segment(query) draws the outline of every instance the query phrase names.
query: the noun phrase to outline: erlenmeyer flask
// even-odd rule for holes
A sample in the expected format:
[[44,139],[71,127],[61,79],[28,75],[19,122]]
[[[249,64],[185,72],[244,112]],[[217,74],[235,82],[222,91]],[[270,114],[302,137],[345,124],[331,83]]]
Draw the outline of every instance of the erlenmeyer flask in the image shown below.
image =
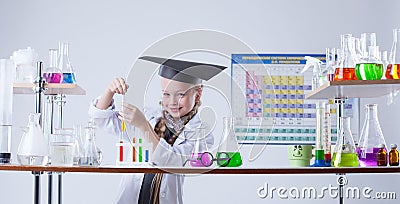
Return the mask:
[[80,158],[79,163],[80,166],[93,166],[95,167],[100,165],[102,160],[102,153],[96,145],[95,140],[95,129],[94,127],[89,125],[88,127],[85,127],[86,139],[85,145],[84,146],[83,157]]
[[69,44],[67,43],[62,43],[60,42],[59,46],[60,58],[59,56],[58,68],[62,71],[63,75],[63,79],[62,83],[68,83],[72,84],[76,83],[75,73],[69,59]]
[[17,158],[18,162],[22,165],[48,165],[48,159],[49,151],[48,142],[43,133],[39,123],[40,113],[29,113],[29,123],[26,131],[22,138],[18,148]]
[[355,67],[354,59],[353,59],[355,51],[354,52],[355,46],[355,41],[354,36],[353,38],[351,34],[343,34],[345,35],[341,35],[341,49],[342,55],[340,63],[340,65],[335,71],[334,81],[351,80],[357,80],[354,67]]
[[390,53],[389,58],[389,63],[387,66],[386,72],[385,75],[387,79],[399,79],[400,77],[400,50],[399,52],[400,46],[400,29],[393,29],[393,42]]
[[234,131],[234,118],[232,117],[224,117],[223,120],[223,126],[224,130],[223,134],[224,134],[222,142],[219,147],[216,156],[217,163],[219,166],[226,167],[237,167],[242,165],[242,159],[239,150],[239,146]]
[[211,165],[213,161],[212,155],[208,150],[207,144],[206,142],[205,133],[206,129],[204,127],[200,127],[195,130],[195,139],[196,139],[194,148],[190,158],[190,166],[195,167],[206,167],[211,166]]
[[367,104],[365,108],[366,112],[365,121],[361,133],[360,139],[358,143],[357,152],[360,163],[360,166],[377,166],[376,159],[376,154],[379,150],[378,146],[381,144],[384,144],[386,148],[386,144],[378,119],[377,108],[377,104]]
[[340,125],[340,129],[338,133],[338,140],[336,144],[331,163],[332,166],[337,167],[357,167],[359,164],[358,158],[356,152],[355,146],[352,134],[350,127],[350,118],[348,117],[340,117],[339,119]]
[[46,82],[49,83],[62,83],[63,81],[63,75],[61,71],[57,66],[58,49],[49,49],[49,67],[44,70],[43,76]]

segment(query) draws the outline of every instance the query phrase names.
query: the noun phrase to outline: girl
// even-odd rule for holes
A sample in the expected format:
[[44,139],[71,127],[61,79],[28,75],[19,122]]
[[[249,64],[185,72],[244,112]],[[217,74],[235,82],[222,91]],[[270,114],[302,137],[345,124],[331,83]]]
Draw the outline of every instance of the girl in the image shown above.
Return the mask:
[[[129,87],[122,78],[117,78],[112,81],[104,93],[99,99],[95,100],[89,110],[89,114],[95,119],[97,124],[101,127],[105,127],[110,130],[116,135],[121,131],[121,119],[139,129],[143,133],[150,132],[150,141],[153,145],[152,163],[157,166],[182,166],[187,158],[192,153],[196,138],[194,134],[196,128],[201,127],[208,127],[200,119],[197,113],[198,109],[201,104],[202,88],[201,83],[202,79],[206,81],[227,67],[222,66],[153,57],[141,57],[140,59],[154,62],[160,64],[159,73],[161,77],[162,98],[161,102],[162,110],[146,110],[144,115],[136,106],[127,103],[123,103],[122,111],[116,113],[113,98],[114,94],[125,94]],[[159,203],[163,204],[170,203],[183,203],[183,183],[184,179],[183,175],[171,174],[159,174],[137,174],[123,178],[122,187],[118,199],[118,203],[124,204],[139,203]],[[203,145],[211,146],[213,143],[213,136],[209,132],[205,137]]]

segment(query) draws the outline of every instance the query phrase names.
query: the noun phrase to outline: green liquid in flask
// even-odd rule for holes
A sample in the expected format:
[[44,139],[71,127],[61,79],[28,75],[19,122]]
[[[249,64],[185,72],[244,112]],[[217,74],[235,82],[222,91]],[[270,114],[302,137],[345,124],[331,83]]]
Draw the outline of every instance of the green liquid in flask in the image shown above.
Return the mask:
[[355,69],[356,75],[359,80],[379,80],[382,78],[383,74],[383,66],[382,64],[372,63],[362,63],[360,64],[356,64]]
[[358,167],[359,165],[358,157],[356,153],[344,153],[338,154],[334,153],[332,159],[331,165],[335,167]]
[[242,165],[242,161],[241,157],[240,152],[217,152],[216,157],[218,166],[223,167],[238,167]]

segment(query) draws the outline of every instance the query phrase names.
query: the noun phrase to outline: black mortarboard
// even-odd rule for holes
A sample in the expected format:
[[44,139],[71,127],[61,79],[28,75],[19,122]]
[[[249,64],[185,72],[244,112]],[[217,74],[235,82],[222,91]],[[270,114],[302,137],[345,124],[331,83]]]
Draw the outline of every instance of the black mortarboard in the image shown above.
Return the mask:
[[203,80],[208,80],[219,73],[227,67],[218,65],[195,62],[170,59],[148,56],[144,56],[139,58],[140,59],[160,64],[159,73],[160,76],[177,81],[194,84],[199,84]]

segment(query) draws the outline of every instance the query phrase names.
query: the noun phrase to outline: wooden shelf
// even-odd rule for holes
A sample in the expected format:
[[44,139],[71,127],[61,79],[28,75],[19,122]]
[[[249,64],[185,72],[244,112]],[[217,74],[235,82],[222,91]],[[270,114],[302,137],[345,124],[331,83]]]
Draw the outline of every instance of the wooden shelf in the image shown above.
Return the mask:
[[[55,84],[49,83],[51,84],[45,84],[46,92],[45,90],[45,95],[54,95],[58,94],[75,95],[85,95],[86,91],[78,85],[76,84]],[[36,85],[29,83],[14,83],[13,86],[13,90],[14,94],[34,94],[33,87]]]
[[352,98],[373,98],[383,96],[400,89],[400,79],[392,79],[388,80],[358,80],[336,81],[332,81],[325,84],[319,87],[315,90],[311,92],[306,95],[306,99],[319,99]]
[[9,165],[0,165],[0,170],[7,171],[19,171],[42,172],[70,172],[93,173],[164,173],[187,174],[260,174],[336,174],[359,173],[400,173],[400,167],[346,167],[342,168],[324,167],[279,168],[193,168],[189,167],[185,168],[168,167],[162,168],[158,168],[150,166],[124,167],[105,166],[97,167],[68,167],[46,166],[31,166]]

